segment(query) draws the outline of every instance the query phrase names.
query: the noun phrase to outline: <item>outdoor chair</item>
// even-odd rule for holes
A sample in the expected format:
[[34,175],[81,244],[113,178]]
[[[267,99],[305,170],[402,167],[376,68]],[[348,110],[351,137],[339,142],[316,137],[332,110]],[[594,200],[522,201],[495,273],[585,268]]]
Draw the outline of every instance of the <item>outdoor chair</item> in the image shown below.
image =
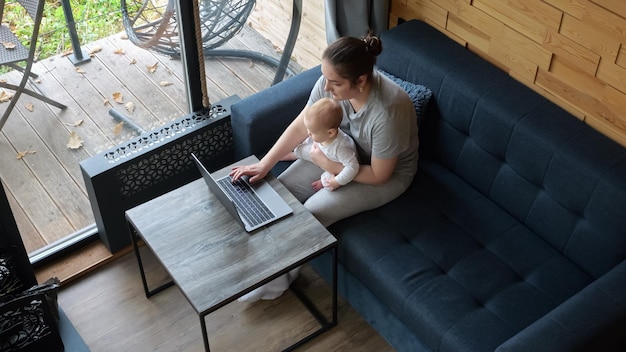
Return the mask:
[[[203,53],[204,57],[221,57],[248,58],[278,68],[272,85],[282,81],[285,75],[294,76],[295,72],[288,66],[301,22],[302,0],[293,0],[293,17],[288,37],[280,60],[268,55],[248,50],[238,49],[218,49],[241,30],[255,5],[256,0],[194,0],[198,10],[196,22],[197,41],[202,44]],[[178,18],[176,14],[176,0],[121,0],[123,24],[130,41],[139,47],[161,53],[178,59],[181,55],[181,49],[178,22],[185,19]]]
[[[20,5],[33,22],[32,30],[28,48],[23,44],[12,31],[10,27],[3,23],[0,27],[0,66],[8,66],[22,73],[22,77],[18,85],[13,84],[6,82],[0,82],[0,87],[12,90],[15,92],[11,98],[8,106],[0,119],[0,130],[1,130],[15,106],[22,93],[26,94],[62,109],[66,108],[66,106],[41,94],[41,92],[36,92],[26,87],[30,77],[36,78],[38,76],[31,71],[34,62],[38,36],[42,17],[45,0],[15,0],[15,3]],[[4,22],[5,0],[0,0],[0,11]],[[22,68],[19,63],[24,63]]]

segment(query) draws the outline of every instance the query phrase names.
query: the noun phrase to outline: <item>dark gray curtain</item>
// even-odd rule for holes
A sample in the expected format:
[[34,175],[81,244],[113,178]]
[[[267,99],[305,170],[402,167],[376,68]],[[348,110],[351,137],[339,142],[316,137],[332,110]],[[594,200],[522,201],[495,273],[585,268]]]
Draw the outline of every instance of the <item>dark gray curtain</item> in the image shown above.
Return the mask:
[[345,36],[364,37],[370,29],[376,36],[388,28],[389,4],[389,0],[325,0],[325,19],[327,42],[331,43],[341,36]]

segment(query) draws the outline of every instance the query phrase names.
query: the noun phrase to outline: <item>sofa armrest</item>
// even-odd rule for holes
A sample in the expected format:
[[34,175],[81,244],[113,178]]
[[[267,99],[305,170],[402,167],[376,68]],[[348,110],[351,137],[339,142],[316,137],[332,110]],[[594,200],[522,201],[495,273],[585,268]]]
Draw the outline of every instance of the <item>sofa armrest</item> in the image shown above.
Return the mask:
[[321,74],[320,66],[317,66],[241,100],[231,106],[231,118],[235,158],[239,159],[253,154],[260,158],[268,151],[284,130],[303,108],[307,101],[313,86]]
[[498,347],[497,352],[525,351],[623,351],[626,346],[626,299],[626,260],[578,293],[520,332]]

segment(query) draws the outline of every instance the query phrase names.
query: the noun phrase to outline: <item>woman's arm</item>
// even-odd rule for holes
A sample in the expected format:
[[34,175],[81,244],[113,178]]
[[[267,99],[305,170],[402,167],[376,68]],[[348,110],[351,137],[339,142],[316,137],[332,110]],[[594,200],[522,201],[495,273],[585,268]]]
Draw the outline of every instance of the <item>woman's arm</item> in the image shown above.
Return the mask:
[[304,122],[304,117],[309,106],[307,105],[285,130],[267,154],[261,159],[260,163],[267,165],[270,169],[286,155],[294,150],[294,148],[304,141],[307,136],[307,131]]
[[330,160],[318,146],[317,144],[313,143],[310,151],[310,155],[311,161],[322,169],[326,171],[335,175],[339,174],[343,169],[343,163],[337,162]]
[[274,165],[290,152],[307,137],[307,131],[304,122],[304,118],[309,106],[305,106],[298,116],[292,121],[266,155],[256,164],[245,166],[235,166],[229,175],[235,180],[244,175],[251,176],[250,182],[254,182],[265,177]]
[[397,163],[398,158],[382,159],[371,157],[371,165],[360,165],[359,171],[354,180],[355,181],[361,183],[373,185],[378,185],[383,184],[390,179]]
[[[397,163],[398,158],[382,159],[372,157],[370,165],[361,164],[358,173],[353,180],[360,183],[375,185],[383,184],[390,179]],[[314,146],[311,152],[311,157],[314,163],[315,163],[323,169],[335,175],[339,174],[342,171],[343,167],[342,163],[332,161],[325,156],[322,151]]]

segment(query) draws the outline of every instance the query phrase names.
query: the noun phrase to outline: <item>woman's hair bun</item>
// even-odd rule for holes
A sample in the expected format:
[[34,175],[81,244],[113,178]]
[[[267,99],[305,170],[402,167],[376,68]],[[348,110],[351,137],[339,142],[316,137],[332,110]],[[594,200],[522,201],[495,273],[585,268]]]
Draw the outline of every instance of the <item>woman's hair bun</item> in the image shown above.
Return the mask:
[[366,36],[363,40],[366,46],[366,53],[367,53],[373,56],[378,56],[382,51],[382,44],[379,38],[371,33]]

